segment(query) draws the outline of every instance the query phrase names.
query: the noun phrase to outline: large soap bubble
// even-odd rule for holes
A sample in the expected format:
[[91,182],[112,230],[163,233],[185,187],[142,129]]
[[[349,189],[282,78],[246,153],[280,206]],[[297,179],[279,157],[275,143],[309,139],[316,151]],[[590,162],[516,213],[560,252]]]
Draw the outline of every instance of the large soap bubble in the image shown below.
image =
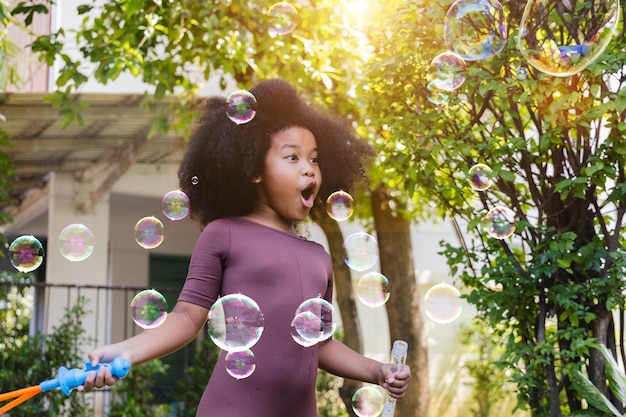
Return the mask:
[[232,352],[240,352],[249,349],[257,343],[261,336],[264,329],[264,317],[257,303],[249,297],[242,294],[230,294],[219,298],[213,305],[208,314],[208,331],[211,338],[218,347],[224,350]]
[[158,291],[153,289],[147,289],[136,294],[133,298],[130,305],[131,307],[132,319],[137,325],[145,329],[155,328],[161,325],[167,318],[167,305],[165,297]]
[[373,267],[378,260],[378,245],[376,239],[370,235],[364,232],[358,232],[352,234],[346,238],[343,244],[346,254],[344,261],[351,269],[357,271],[364,271]]
[[291,324],[292,328],[292,336],[295,341],[301,345],[307,347],[330,338],[336,329],[336,325],[333,321],[333,307],[331,303],[322,298],[311,298],[301,303],[295,313]]
[[450,8],[446,15],[444,29],[444,40],[449,50],[458,54],[466,61],[472,61],[486,59],[500,52],[504,47],[508,38],[504,11],[501,4],[496,0],[457,0]]
[[462,311],[462,307],[460,301],[460,291],[455,287],[446,283],[439,283],[430,288],[426,293],[424,298],[425,302],[425,311],[428,317],[433,321],[440,324],[444,324],[451,323],[459,317]]
[[602,1],[558,0],[528,0],[520,25],[518,40],[519,49],[530,64],[540,71],[553,76],[569,76],[581,71],[598,58],[605,49],[612,38],[618,23],[620,11],[619,0]]
[[60,233],[58,239],[60,253],[67,259],[74,262],[82,261],[88,258],[92,253],[94,249],[95,237],[92,231],[86,226],[79,223],[67,225]]

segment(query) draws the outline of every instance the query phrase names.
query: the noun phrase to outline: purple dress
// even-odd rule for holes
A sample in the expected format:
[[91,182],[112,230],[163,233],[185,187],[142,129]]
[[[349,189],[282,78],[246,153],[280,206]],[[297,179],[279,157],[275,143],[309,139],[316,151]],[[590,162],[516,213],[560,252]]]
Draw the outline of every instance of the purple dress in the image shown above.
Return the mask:
[[240,218],[224,218],[209,223],[199,237],[193,252],[186,281],[178,300],[210,308],[217,298],[229,294],[243,294],[255,300],[264,315],[264,330],[258,342],[251,348],[255,358],[256,368],[252,375],[243,379],[236,379],[227,373],[224,360],[226,352],[222,352],[198,407],[197,417],[317,417],[315,387],[318,364],[318,346],[303,347],[294,341],[291,335],[291,322],[299,305],[305,300],[317,297],[332,301],[332,264],[329,256],[323,247],[317,243]]

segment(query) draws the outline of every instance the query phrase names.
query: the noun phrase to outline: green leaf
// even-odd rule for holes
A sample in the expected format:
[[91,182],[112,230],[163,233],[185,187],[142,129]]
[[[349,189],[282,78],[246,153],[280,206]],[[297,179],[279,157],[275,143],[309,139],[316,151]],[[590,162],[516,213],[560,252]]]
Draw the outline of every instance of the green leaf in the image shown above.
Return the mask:
[[617,417],[621,417],[621,414],[615,407],[593,384],[580,370],[573,370],[569,375],[570,379],[573,384],[573,386],[576,390],[590,405],[607,414],[611,414]]
[[605,367],[606,374],[609,381],[609,387],[618,400],[622,403],[626,403],[626,375],[622,372],[620,367],[609,350],[605,345],[600,345],[599,348],[604,357],[606,362]]

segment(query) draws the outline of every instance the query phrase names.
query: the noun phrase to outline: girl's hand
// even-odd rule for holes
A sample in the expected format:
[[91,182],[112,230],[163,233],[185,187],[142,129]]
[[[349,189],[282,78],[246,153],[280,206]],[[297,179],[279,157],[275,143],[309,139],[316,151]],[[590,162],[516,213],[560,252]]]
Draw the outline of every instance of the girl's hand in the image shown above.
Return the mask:
[[[88,392],[96,389],[115,384],[120,379],[112,375],[111,368],[102,366],[96,371],[89,371],[86,376],[85,383],[77,388],[80,391]],[[115,345],[108,346],[103,346],[96,349],[88,355],[91,365],[95,367],[100,363],[109,363],[119,356],[123,357],[127,360],[129,360],[119,348]]]
[[410,380],[412,376],[410,368],[406,365],[402,365],[382,364],[380,368],[379,377],[378,376],[379,385],[386,389],[390,396],[397,399],[404,397],[408,389]]

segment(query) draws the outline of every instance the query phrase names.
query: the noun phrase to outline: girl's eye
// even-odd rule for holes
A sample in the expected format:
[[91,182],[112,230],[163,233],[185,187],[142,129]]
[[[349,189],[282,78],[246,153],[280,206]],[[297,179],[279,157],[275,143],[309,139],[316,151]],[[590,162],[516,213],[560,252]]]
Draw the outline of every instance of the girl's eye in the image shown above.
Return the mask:
[[319,158],[318,157],[314,157],[310,159],[311,163],[315,164],[317,165],[319,161]]
[[298,158],[295,154],[291,154],[286,157],[286,159],[293,161],[299,160],[298,159]]

